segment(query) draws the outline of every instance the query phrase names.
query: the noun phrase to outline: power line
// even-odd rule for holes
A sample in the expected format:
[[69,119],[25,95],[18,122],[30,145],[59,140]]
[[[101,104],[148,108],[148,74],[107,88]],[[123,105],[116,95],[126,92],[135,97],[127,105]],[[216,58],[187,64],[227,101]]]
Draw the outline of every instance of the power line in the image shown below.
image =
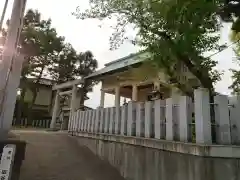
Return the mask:
[[239,42],[239,40],[238,40],[234,42],[224,48],[220,50],[215,53],[214,53],[207,57],[207,58],[211,58],[211,57],[216,55],[227,49],[233,45]]

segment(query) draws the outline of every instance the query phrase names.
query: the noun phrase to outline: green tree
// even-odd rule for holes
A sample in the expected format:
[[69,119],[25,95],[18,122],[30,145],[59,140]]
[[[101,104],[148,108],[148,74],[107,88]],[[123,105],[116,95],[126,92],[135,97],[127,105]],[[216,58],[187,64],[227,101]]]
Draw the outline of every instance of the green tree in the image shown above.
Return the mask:
[[[97,61],[94,57],[92,52],[91,51],[88,51],[78,54],[77,59],[77,67],[75,72],[77,77],[82,79],[85,77],[86,77],[92,73],[95,72],[98,66],[98,62]],[[82,85],[80,89],[81,96],[80,101],[80,108],[83,109],[84,107],[84,101],[87,97],[87,93],[92,91],[93,87],[97,82],[92,80],[88,80],[83,84]]]
[[39,91],[39,83],[40,81],[43,77],[44,73],[51,64],[52,60],[52,58],[61,51],[63,47],[63,43],[64,39],[63,37],[59,37],[55,29],[51,27],[51,21],[49,18],[47,21],[43,20],[40,23],[40,28],[36,30],[35,36],[34,37],[38,45],[36,49],[37,54],[32,57],[31,57],[34,62],[36,66],[33,73],[32,73],[36,79],[30,88],[32,92],[33,96],[32,100],[29,105],[28,110],[29,108],[28,119],[28,123],[31,124],[32,115],[32,111],[33,105],[34,105],[36,100],[37,94]]
[[[239,44],[240,38],[240,0],[223,0],[224,4],[223,8],[219,11],[219,13],[221,16],[223,21],[232,23],[232,30],[230,36],[230,40],[235,44],[233,49],[236,55],[235,61],[238,66],[240,65],[240,42]],[[236,69],[230,69],[230,70],[232,73],[232,79],[233,81],[230,87],[228,88],[232,89],[232,94],[239,95],[240,95],[240,71]]]
[[[236,95],[240,95],[240,70],[232,69],[229,70],[232,72],[232,81],[233,81],[230,87],[228,88],[232,89],[232,94]],[[235,63],[239,66],[240,66],[240,40],[239,42],[240,38],[240,32],[237,33],[237,32],[233,30],[230,38],[235,44],[234,49],[233,49],[235,53],[236,57],[235,59]]]
[[222,4],[220,1],[211,1],[205,0],[201,1],[183,0],[158,1],[154,0],[132,0],[128,1],[124,0],[90,0],[90,7],[92,8],[82,11],[79,7],[74,14],[78,18],[82,19],[93,18],[97,18],[101,20],[109,18],[113,18],[117,20],[116,31],[111,39],[111,48],[115,48],[126,38],[124,35],[129,23],[138,31],[137,37],[133,42],[145,48],[152,56],[153,64],[165,71],[171,78],[182,91],[190,95],[192,92],[192,87],[188,87],[190,83],[179,81],[178,76],[180,74],[178,66],[184,64],[187,68],[199,81],[202,87],[209,89],[211,93],[214,91],[213,84],[220,79],[220,73],[214,69],[217,63],[203,54],[209,51],[218,50],[223,47],[218,44],[219,38],[219,30],[221,26],[217,12]]
[[51,65],[48,69],[51,75],[52,79],[54,79],[58,84],[63,83],[68,81],[73,80],[76,78],[76,71],[77,53],[71,45],[72,44],[65,44],[60,52],[54,56],[53,57],[51,60],[52,61]]
[[[28,106],[28,124],[31,124],[32,110],[34,104],[36,100],[37,94],[39,90],[39,83],[45,72],[52,62],[52,58],[56,56],[62,50],[63,46],[64,38],[58,36],[56,30],[51,27],[51,19],[45,20],[41,20],[41,14],[37,11],[31,10],[30,8],[27,12],[24,18],[24,22],[22,31],[20,35],[19,45],[19,51],[25,55],[25,59],[21,75],[21,89],[22,89],[19,106],[18,120],[22,113],[22,107],[21,107],[24,103],[24,98],[26,91],[26,89],[30,89],[32,93],[32,99]],[[3,34],[6,38],[7,29],[3,30]],[[35,78],[29,84],[29,77]]]
[[240,32],[240,0],[222,0],[223,4],[222,8],[220,9],[219,13],[222,18],[223,21],[228,22],[232,22],[232,30],[238,32]]
[[[40,15],[38,11],[28,10],[24,18],[24,21],[22,31],[20,37],[19,44],[19,48],[18,50],[25,55],[25,57],[22,69],[21,76],[21,82],[20,86],[21,90],[21,95],[18,101],[17,102],[18,107],[17,108],[17,119],[16,123],[19,124],[20,122],[24,104],[24,100],[27,88],[29,86],[28,79],[27,77],[33,75],[32,73],[37,66],[34,62],[32,57],[36,54],[36,50],[38,46],[34,38],[36,33],[36,29],[39,28],[40,24]],[[2,30],[2,37],[1,41],[4,46],[6,35],[7,37],[7,29],[9,28],[6,28]],[[9,20],[8,20],[6,25],[8,26],[9,24]]]

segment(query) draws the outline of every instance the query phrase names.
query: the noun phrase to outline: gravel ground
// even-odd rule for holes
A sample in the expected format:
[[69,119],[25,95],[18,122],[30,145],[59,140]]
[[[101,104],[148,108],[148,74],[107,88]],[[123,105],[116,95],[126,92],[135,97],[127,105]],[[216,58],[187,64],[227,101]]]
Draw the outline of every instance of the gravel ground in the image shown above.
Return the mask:
[[21,170],[20,180],[124,180],[124,178],[110,165],[107,162],[103,161],[93,154],[91,151],[84,147],[79,146],[76,141],[72,138],[67,136],[67,134],[56,132],[52,132],[29,130],[26,131],[22,130],[17,130],[13,132],[18,135],[19,135],[20,139],[27,141],[26,157],[23,163]]

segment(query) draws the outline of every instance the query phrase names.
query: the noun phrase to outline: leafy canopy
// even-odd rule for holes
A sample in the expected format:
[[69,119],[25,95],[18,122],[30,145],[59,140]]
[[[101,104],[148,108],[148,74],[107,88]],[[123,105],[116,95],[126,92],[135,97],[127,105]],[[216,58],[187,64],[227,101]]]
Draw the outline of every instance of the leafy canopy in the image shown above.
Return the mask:
[[[33,98],[29,105],[28,110],[29,120],[31,115],[32,107],[35,103],[36,97],[40,87],[40,80],[46,76],[47,74],[47,78],[54,80],[53,82],[57,83],[61,83],[78,78],[82,78],[88,75],[96,70],[97,66],[97,61],[94,57],[93,54],[89,51],[82,53],[77,53],[70,43],[65,43],[64,37],[58,35],[56,29],[52,27],[52,23],[51,19],[43,20],[40,13],[36,10],[29,9],[24,18],[23,28],[20,36],[20,40],[18,46],[21,53],[25,55],[25,62],[24,60],[21,76],[21,83],[20,87],[22,90],[22,92],[26,92],[26,89],[30,89],[33,94]],[[88,83],[84,91],[84,95],[87,96],[87,94],[91,89],[95,82],[88,82]],[[1,41],[4,44],[7,33],[7,28],[2,31],[2,36]],[[21,93],[20,106],[23,106],[23,104],[25,93]],[[23,110],[23,107],[19,107],[19,115],[21,115]],[[33,81],[29,81],[29,77],[36,79]],[[31,124],[31,120],[28,122]]]
[[153,62],[174,80],[179,88],[186,93],[192,90],[193,85],[186,81],[180,81],[178,77],[182,69],[177,67],[185,65],[191,73],[199,80],[200,85],[213,91],[213,83],[220,79],[220,73],[213,69],[216,66],[217,62],[203,55],[209,51],[219,50],[222,47],[218,45],[219,37],[219,30],[221,25],[217,11],[222,5],[221,1],[195,0],[171,0],[167,1],[147,0],[90,0],[90,9],[82,10],[78,7],[75,13],[73,13],[77,18],[81,19],[96,18],[101,20],[108,19],[116,19],[117,23],[116,30],[111,39],[111,48],[117,48],[123,39],[128,39],[125,35],[126,29],[130,23],[138,33],[137,33],[136,39],[132,42],[142,47],[152,54],[152,58]]

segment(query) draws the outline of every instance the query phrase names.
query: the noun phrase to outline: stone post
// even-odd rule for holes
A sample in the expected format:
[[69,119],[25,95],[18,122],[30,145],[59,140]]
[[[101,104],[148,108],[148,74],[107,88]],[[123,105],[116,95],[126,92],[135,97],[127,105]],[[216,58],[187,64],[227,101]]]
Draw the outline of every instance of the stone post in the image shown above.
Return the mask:
[[80,130],[82,133],[83,129],[83,120],[84,116],[83,118],[83,112],[85,111],[80,111]]
[[222,144],[231,144],[231,140],[230,121],[228,104],[228,97],[224,95],[218,95],[214,97],[215,109],[215,121],[217,126],[216,131],[216,137],[217,143]]
[[109,133],[110,119],[110,108],[106,108],[105,111],[105,122],[104,129],[104,133]]
[[121,135],[126,135],[127,133],[127,121],[129,120],[128,117],[128,106],[127,105],[123,105],[121,111]]
[[173,100],[172,98],[168,98],[166,101],[166,140],[173,140],[174,135],[174,131],[173,131],[174,129],[173,124],[174,126],[173,121]]
[[180,119],[179,124],[180,137],[180,141],[187,142],[190,140],[191,140],[191,133],[192,111],[192,101],[190,97],[185,96],[181,96],[180,98],[179,109],[179,115]]
[[240,143],[240,123],[239,119],[240,105],[240,96],[236,96],[234,97],[230,97],[229,100],[230,106],[229,108],[230,112],[230,116],[231,132],[231,141],[234,145],[235,144],[239,145]]
[[115,88],[115,104],[116,112],[115,127],[115,134],[119,134],[120,132],[120,88],[119,86]]
[[70,109],[70,113],[72,113],[76,111],[76,106],[77,92],[77,86],[75,85],[73,85],[72,92],[71,102]]
[[164,100],[159,100],[161,99],[154,101],[154,117],[155,115],[154,120],[155,120],[154,124],[155,134],[155,138],[159,139],[163,136],[161,135],[164,134],[163,129],[164,123],[165,123],[163,118],[161,118],[165,116],[164,115],[162,109],[164,108],[165,110],[165,105]]
[[145,136],[146,138],[150,138],[153,133],[153,128],[152,128],[153,126],[152,125],[154,122],[153,110],[152,112],[153,108],[153,103],[150,101],[149,101],[145,103]]
[[109,133],[112,134],[116,131],[114,131],[115,124],[115,120],[116,116],[115,111],[116,108],[115,107],[111,107],[110,110],[110,122],[109,129]]
[[92,115],[92,121],[91,125],[92,123],[91,127],[91,131],[93,134],[94,130],[96,121],[96,110],[93,110]]
[[[55,129],[56,128],[56,124],[57,116],[59,111],[60,101],[60,96],[59,94],[60,90],[57,90],[55,97],[54,107],[53,109],[52,118],[50,126],[51,129]],[[71,119],[72,119],[70,114],[69,121],[69,128],[67,129],[71,130],[69,129],[70,127],[71,122],[72,124]]]
[[196,138],[196,143],[212,144],[211,128],[210,109],[209,94],[208,90],[201,88],[194,90],[195,112],[195,120]]
[[88,110],[84,111],[84,124],[83,131],[86,132],[87,130],[87,125],[88,121],[87,123],[88,117],[88,111],[86,111]]
[[96,116],[95,119],[96,117],[95,122],[95,133],[98,133],[99,131],[99,127],[100,123],[99,125],[100,121],[100,112],[101,108],[97,108],[96,112]]
[[102,133],[104,132],[105,118],[105,110],[106,109],[102,108],[100,110],[100,127],[99,132]]
[[135,108],[136,104],[137,103],[131,102],[129,102],[128,105],[127,125],[127,135],[130,136],[135,136],[136,134],[136,106]]
[[92,120],[93,111],[91,110],[87,111],[89,112],[88,119],[88,123],[87,132],[91,132]]
[[144,136],[145,130],[144,131],[145,125],[145,107],[144,103],[140,102],[136,104],[136,136],[140,137],[143,136]]

